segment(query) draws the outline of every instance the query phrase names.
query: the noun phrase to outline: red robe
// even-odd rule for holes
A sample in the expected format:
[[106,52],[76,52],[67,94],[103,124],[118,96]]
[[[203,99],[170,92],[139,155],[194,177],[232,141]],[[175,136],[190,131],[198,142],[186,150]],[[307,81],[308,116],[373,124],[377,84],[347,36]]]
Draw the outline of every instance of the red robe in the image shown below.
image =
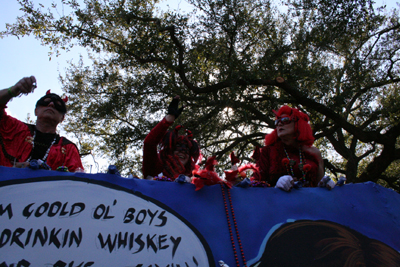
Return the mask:
[[[268,182],[271,186],[275,186],[277,181],[281,176],[286,175],[292,175],[289,166],[289,171],[286,167],[282,162],[283,159],[287,157],[285,153],[283,143],[279,141],[271,145],[266,146],[261,149],[261,153],[256,165],[259,169],[259,172],[255,173],[253,179],[255,180]],[[305,179],[310,182],[308,186],[315,187],[317,186],[318,167],[318,161],[316,156],[307,152],[303,152],[305,160],[303,158],[303,164],[308,164],[312,167],[306,174]],[[296,162],[294,166],[292,166],[293,171],[296,178],[302,178],[303,174],[299,168],[300,159],[299,150],[298,148],[290,148],[286,147],[286,150],[289,156],[289,158],[295,160]]]
[[146,178],[149,176],[154,177],[163,172],[164,168],[164,164],[159,155],[157,147],[160,142],[168,130],[168,128],[173,124],[170,122],[168,122],[165,118],[157,124],[150,132],[146,137],[144,141],[143,150],[143,158],[142,167],[143,177]]
[[[35,129],[35,126],[26,124],[17,119],[10,116],[5,112],[5,106],[3,105],[0,109],[0,114],[1,118],[0,123],[0,133],[4,146],[4,148],[8,154],[16,158],[16,162],[25,162],[29,157],[32,150],[32,145],[30,140],[33,136],[33,132],[28,128]],[[83,169],[82,163],[76,145],[64,137],[60,137],[58,142],[53,145],[50,150],[46,162],[54,171],[61,166],[66,166],[70,172],[74,172],[78,167]],[[4,155],[3,149],[0,144],[0,165],[2,166],[13,167],[13,163]]]

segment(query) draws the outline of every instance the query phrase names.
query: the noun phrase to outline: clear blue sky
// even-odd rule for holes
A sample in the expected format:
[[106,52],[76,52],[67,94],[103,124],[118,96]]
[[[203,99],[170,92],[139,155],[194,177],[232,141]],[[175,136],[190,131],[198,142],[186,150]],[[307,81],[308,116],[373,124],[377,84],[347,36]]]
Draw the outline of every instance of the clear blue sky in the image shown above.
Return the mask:
[[[0,88],[6,88],[11,86],[18,82],[22,77],[34,75],[37,79],[38,87],[34,94],[15,99],[8,104],[9,112],[14,116],[21,120],[25,121],[28,112],[34,118],[34,107],[36,102],[48,89],[52,89],[52,92],[62,94],[58,80],[59,72],[63,73],[66,66],[66,61],[77,57],[77,55],[70,53],[64,53],[58,58],[53,57],[50,62],[48,54],[50,48],[41,46],[40,42],[32,37],[26,37],[18,39],[15,37],[7,37],[0,40]],[[5,23],[15,23],[16,17],[23,14],[19,9],[20,7],[16,0],[0,0],[1,4],[0,11],[0,30],[5,30]],[[51,1],[43,1],[45,4]]]

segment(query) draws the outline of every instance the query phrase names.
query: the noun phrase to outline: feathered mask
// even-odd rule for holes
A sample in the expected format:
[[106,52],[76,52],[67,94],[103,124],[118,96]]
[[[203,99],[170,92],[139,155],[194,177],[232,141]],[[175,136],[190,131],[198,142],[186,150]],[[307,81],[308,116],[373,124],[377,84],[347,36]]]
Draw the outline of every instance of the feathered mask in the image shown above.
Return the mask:
[[200,170],[198,165],[195,171],[193,171],[194,176],[192,180],[192,182],[196,187],[195,191],[197,191],[204,187],[204,185],[210,186],[211,185],[219,184],[220,183],[225,184],[230,188],[232,187],[232,183],[226,182],[221,178],[219,176],[215,171],[215,167],[218,163],[216,160],[216,156],[215,156],[208,158],[203,169]]

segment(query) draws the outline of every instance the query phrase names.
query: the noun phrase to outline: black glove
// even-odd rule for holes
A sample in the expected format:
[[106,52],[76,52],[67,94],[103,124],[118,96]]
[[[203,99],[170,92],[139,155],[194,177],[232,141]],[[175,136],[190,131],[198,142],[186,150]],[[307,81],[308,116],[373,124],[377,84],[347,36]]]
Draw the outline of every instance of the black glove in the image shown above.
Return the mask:
[[171,102],[168,107],[167,114],[170,115],[174,115],[175,117],[176,120],[182,112],[184,108],[183,106],[180,108],[178,108],[178,106],[180,99],[178,98],[174,98]]

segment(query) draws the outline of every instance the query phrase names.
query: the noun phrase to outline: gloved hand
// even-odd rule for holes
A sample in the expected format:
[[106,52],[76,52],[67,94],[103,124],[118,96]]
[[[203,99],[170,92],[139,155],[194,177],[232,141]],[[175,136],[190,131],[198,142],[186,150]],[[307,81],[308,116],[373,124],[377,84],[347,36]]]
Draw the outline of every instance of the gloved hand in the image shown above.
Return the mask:
[[171,102],[168,107],[167,114],[175,116],[175,119],[177,119],[182,112],[184,108],[183,106],[180,108],[178,108],[178,103],[179,105],[180,98],[179,96],[175,96]]
[[324,176],[320,181],[318,184],[319,187],[327,187],[329,190],[334,188],[336,184],[330,177],[326,176]]
[[291,190],[294,184],[294,181],[292,176],[288,175],[284,175],[279,178],[276,184],[275,188],[279,188],[287,192]]
[[336,185],[341,186],[345,184],[346,182],[346,177],[342,176],[340,176],[336,184]]
[[181,174],[173,181],[180,183],[191,183],[191,178],[183,174]]

